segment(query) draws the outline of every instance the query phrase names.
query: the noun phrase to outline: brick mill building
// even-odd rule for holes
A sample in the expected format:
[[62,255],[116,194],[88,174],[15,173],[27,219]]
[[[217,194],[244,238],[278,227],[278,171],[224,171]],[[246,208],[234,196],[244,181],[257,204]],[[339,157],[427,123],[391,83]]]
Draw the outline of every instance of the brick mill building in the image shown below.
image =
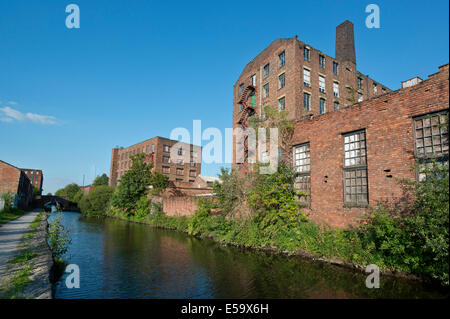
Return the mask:
[[[266,105],[288,111],[290,120],[297,120],[306,116],[317,115],[332,112],[358,102],[392,91],[384,85],[357,71],[354,39],[353,24],[348,20],[336,27],[336,42],[334,58],[320,51],[301,41],[297,37],[282,39],[276,39],[246,66],[234,86],[233,93],[233,128],[239,127],[246,128],[246,122],[249,116],[262,116]],[[233,164],[236,160],[236,147],[234,142],[233,153]]]
[[[424,175],[417,171],[417,162],[428,162],[432,158],[442,161],[448,161],[448,130],[442,125],[448,112],[448,64],[440,67],[438,73],[430,75],[425,81],[417,77],[402,83],[402,88],[393,92],[384,85],[357,71],[352,22],[346,21],[336,28],[336,54],[335,59],[294,38],[276,40],[247,65],[234,86],[233,102],[233,128],[239,127],[245,130],[248,126],[248,119],[252,116],[263,117],[263,107],[267,105],[288,111],[290,120],[295,123],[295,133],[289,144],[289,150],[278,150],[283,159],[292,163],[297,172],[295,187],[309,195],[304,198],[307,212],[311,219],[338,227],[343,227],[356,224],[366,212],[368,206],[376,204],[380,201],[392,201],[402,196],[402,189],[397,182],[398,178],[422,179]],[[233,142],[233,167],[239,167],[236,157],[237,145]],[[244,165],[248,160],[248,144],[244,143]]]
[[29,169],[23,168],[20,170],[24,171],[24,172],[30,180],[31,184],[35,187],[41,192],[42,192],[43,178],[43,174],[42,170],[38,169]]
[[310,216],[313,220],[324,221],[331,225],[341,227],[356,223],[365,214],[367,205],[375,205],[379,202],[393,201],[402,197],[402,190],[397,179],[423,180],[424,176],[418,169],[418,163],[426,163],[434,160],[448,162],[449,149],[447,120],[449,104],[449,64],[439,67],[439,72],[431,75],[424,81],[413,80],[402,84],[403,88],[350,106],[336,111],[295,121],[295,131],[292,144],[293,164],[298,174],[296,187],[309,194]]
[[[33,198],[33,187],[29,179],[26,174],[23,170],[1,160],[0,161],[0,194],[10,193],[14,198],[14,207],[18,208],[23,209],[27,208],[30,204]],[[0,209],[2,209],[4,204],[0,198]]]
[[124,174],[132,165],[131,156],[141,153],[146,153],[146,162],[153,162],[155,170],[169,177],[169,181],[180,182],[193,183],[201,171],[201,165],[202,147],[184,143],[157,136],[126,148],[115,148],[112,150],[109,186],[116,186],[120,183],[120,179]]

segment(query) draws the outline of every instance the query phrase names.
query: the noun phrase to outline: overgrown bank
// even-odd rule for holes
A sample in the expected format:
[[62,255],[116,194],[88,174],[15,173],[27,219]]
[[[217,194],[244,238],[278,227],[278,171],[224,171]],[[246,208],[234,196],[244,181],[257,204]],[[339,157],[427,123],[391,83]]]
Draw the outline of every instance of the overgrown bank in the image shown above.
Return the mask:
[[358,228],[342,230],[316,224],[308,219],[302,212],[302,195],[293,188],[295,173],[288,165],[281,162],[275,174],[257,174],[249,173],[245,175],[224,170],[220,176],[222,183],[214,185],[215,202],[201,201],[195,215],[190,217],[165,216],[160,205],[150,200],[157,187],[150,188],[152,178],[143,180],[143,176],[148,176],[148,168],[143,163],[143,158],[134,158],[132,168],[123,176],[119,187],[92,193],[84,199],[90,203],[82,211],[86,216],[108,216],[181,231],[191,235],[211,238],[221,243],[282,252],[293,254],[298,253],[338,263],[346,263],[358,268],[373,264],[378,265],[383,272],[410,274],[448,286],[449,205],[448,174],[448,165],[430,165],[423,170],[427,177],[423,182],[399,181],[404,186],[405,196],[400,202],[380,205],[371,209],[364,223]]

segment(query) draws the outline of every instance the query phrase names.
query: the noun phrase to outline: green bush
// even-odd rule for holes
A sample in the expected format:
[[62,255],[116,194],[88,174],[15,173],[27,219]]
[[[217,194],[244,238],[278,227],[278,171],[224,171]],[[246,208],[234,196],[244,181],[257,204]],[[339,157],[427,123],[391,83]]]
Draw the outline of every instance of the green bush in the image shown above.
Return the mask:
[[60,189],[55,192],[55,196],[66,197],[70,200],[70,201],[75,202],[74,198],[81,190],[79,186],[77,184],[73,183],[71,184],[70,184],[61,189]]
[[6,193],[4,193],[0,195],[0,197],[4,203],[2,211],[0,211],[5,213],[10,212],[12,211],[14,204],[14,195],[10,192],[9,191]]
[[306,217],[301,211],[301,206],[297,198],[300,193],[293,187],[295,176],[294,170],[281,161],[278,166],[277,172],[270,174],[259,174],[256,180],[256,185],[249,193],[249,199],[250,207],[255,211],[255,220],[267,236],[275,236],[278,231],[287,231],[299,223],[307,221]]
[[106,211],[109,205],[110,200],[112,195],[114,191],[114,188],[108,186],[102,185],[104,186],[98,186],[93,189],[89,194],[83,196],[79,202],[78,205],[81,211],[84,215],[91,216],[101,216],[106,215]]
[[414,273],[421,276],[428,277],[438,280],[445,285],[449,285],[449,257],[448,253],[449,241],[449,169],[448,164],[439,164],[435,163],[423,169],[427,177],[425,181],[419,182],[408,182],[409,189],[413,194],[414,201],[410,210],[400,213],[393,208],[380,205],[376,208],[367,226],[363,228],[362,237],[365,248],[371,251],[380,258],[389,267]]

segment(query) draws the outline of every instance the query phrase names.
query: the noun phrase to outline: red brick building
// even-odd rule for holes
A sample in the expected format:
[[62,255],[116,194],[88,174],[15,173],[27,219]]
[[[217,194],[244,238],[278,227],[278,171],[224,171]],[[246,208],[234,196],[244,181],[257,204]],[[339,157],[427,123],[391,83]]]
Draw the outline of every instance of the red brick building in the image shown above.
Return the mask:
[[448,129],[443,125],[449,106],[449,64],[439,67],[439,72],[431,75],[425,81],[417,81],[396,91],[387,93],[335,111],[302,119],[295,122],[295,131],[292,145],[293,163],[298,173],[296,187],[310,194],[310,216],[313,220],[324,221],[331,225],[341,227],[356,223],[365,214],[367,205],[375,205],[379,201],[389,201],[401,197],[403,191],[396,180],[400,178],[421,179],[421,175],[415,168],[418,161],[425,162],[434,156],[439,160],[448,161]]
[[[27,208],[31,202],[33,198],[33,187],[29,179],[23,170],[3,161],[0,160],[0,194],[11,193],[14,197],[14,207],[17,207],[23,209]],[[0,205],[3,209],[3,201]]]
[[145,153],[147,162],[153,161],[155,170],[169,177],[169,181],[184,182],[193,183],[201,171],[201,165],[202,147],[184,143],[157,136],[126,148],[114,148],[112,152],[110,173],[109,186],[118,186],[121,176],[132,166],[131,156],[141,153]]
[[[290,120],[298,120],[308,115],[317,115],[338,110],[359,101],[363,101],[390,91],[386,86],[357,71],[353,28],[353,24],[348,20],[336,27],[336,42],[334,58],[320,51],[301,41],[297,37],[275,40],[250,62],[246,66],[233,87],[233,128],[239,127],[246,128],[245,123],[249,116],[262,116],[266,105],[288,111]],[[236,146],[233,142],[233,164],[236,160]]]
[[30,180],[31,184],[35,187],[39,189],[40,192],[42,192],[43,178],[43,174],[42,170],[38,169],[29,169],[23,168],[20,170],[24,171],[27,176]]

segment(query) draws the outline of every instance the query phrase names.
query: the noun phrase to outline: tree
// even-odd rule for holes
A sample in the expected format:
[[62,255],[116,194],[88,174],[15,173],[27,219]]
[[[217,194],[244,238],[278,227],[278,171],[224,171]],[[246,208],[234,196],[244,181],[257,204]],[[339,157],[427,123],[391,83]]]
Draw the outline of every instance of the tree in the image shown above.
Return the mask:
[[151,171],[153,167],[153,163],[145,164],[145,154],[141,153],[131,157],[132,165],[130,169],[121,177],[119,186],[117,187],[111,200],[111,204],[116,207],[122,209],[127,213],[134,214],[138,200],[145,195],[152,182],[152,176]]
[[[286,162],[291,164],[292,156],[290,149],[294,132],[294,125],[293,121],[288,119],[289,115],[289,111],[283,110],[279,111],[279,110],[269,105],[264,105],[264,117],[253,117],[249,120],[252,126],[258,135],[258,128],[264,128],[268,129],[266,135],[270,133],[270,128],[278,128],[278,145],[282,148],[283,154],[287,157]],[[258,139],[263,137],[258,137]]]
[[83,214],[90,216],[100,216],[104,215],[109,204],[112,195],[115,189],[106,185],[101,185],[94,188],[90,193],[86,195],[81,197],[78,204],[80,209]]
[[155,172],[152,173],[150,183],[153,187],[152,193],[154,194],[158,194],[162,192],[168,187],[169,183],[169,179],[167,176],[155,171]]
[[55,196],[66,197],[71,201],[74,201],[74,199],[76,195],[79,191],[81,191],[80,187],[77,184],[73,183],[68,185],[62,189],[60,189],[55,192]]
[[102,176],[97,176],[94,181],[92,185],[95,186],[108,185],[109,181],[109,179],[107,175],[105,174],[100,175]]

